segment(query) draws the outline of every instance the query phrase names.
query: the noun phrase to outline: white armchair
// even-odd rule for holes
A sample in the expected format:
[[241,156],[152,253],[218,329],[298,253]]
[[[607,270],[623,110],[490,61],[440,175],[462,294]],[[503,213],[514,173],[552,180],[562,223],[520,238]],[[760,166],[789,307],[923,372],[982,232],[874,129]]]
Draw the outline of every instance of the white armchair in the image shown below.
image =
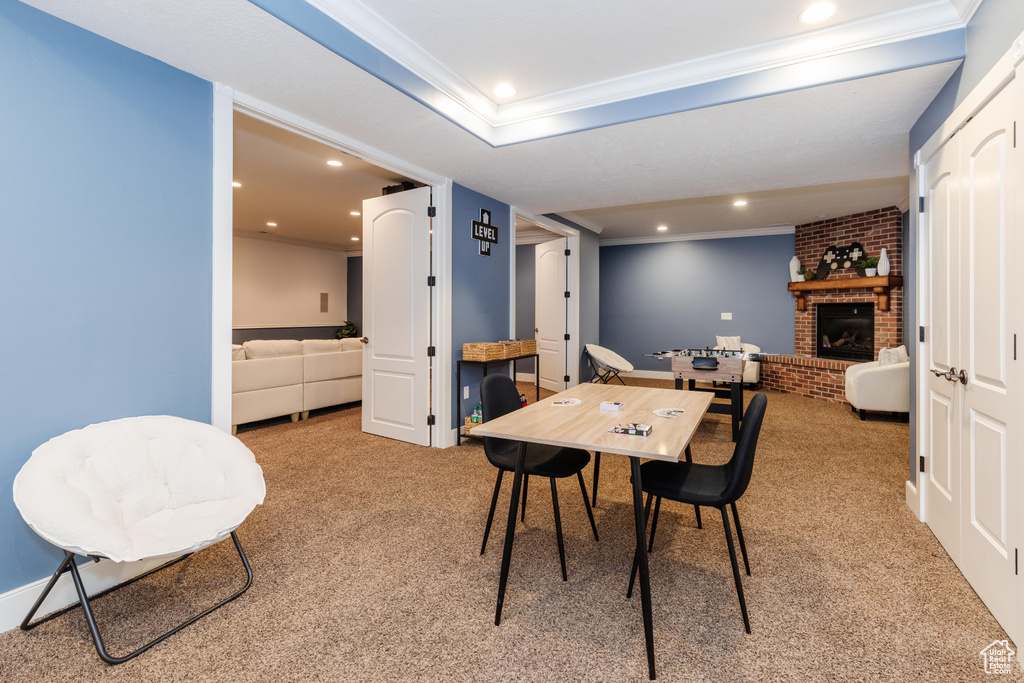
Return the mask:
[[[728,349],[733,350],[740,349],[744,354],[761,353],[761,348],[756,345],[748,343],[741,343],[739,337],[732,337],[716,336],[717,343],[714,349]],[[744,384],[756,384],[759,380],[759,373],[760,363],[756,361],[744,361],[742,380]]]
[[910,360],[882,366],[879,361],[856,364],[847,368],[845,380],[846,396],[854,412],[859,412],[861,421],[866,419],[866,410],[906,414],[903,421],[909,419],[910,379]]

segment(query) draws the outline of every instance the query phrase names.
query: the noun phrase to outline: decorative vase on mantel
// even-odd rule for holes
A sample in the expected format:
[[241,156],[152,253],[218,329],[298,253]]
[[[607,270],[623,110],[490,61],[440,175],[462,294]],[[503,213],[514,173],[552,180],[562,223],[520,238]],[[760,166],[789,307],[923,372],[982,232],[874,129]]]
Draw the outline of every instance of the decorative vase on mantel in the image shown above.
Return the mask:
[[867,277],[872,277],[876,276],[876,273],[877,269],[875,268],[865,268],[864,271],[864,276]]
[[886,249],[882,248],[880,252],[877,268],[877,274],[880,276],[887,276],[890,272],[890,263],[887,257]]

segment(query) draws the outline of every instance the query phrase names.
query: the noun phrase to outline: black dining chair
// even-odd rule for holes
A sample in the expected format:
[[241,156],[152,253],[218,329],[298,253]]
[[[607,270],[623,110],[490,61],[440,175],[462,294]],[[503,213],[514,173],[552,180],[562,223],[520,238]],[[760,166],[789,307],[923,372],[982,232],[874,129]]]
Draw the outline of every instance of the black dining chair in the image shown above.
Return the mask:
[[[525,520],[528,476],[535,475],[550,478],[557,540],[563,581],[567,579],[563,540],[556,485],[556,479],[569,477],[575,474],[579,483],[595,540],[599,540],[594,518],[581,472],[591,459],[589,453],[583,450],[532,443],[528,442],[523,473],[523,486],[522,515]],[[484,422],[496,419],[522,407],[520,396],[513,379],[505,375],[494,374],[484,377],[480,387]],[[497,478],[488,515],[480,553],[484,555],[504,472],[514,472],[521,442],[484,436],[484,451],[488,461],[498,469]]]
[[[645,509],[645,516],[650,513],[652,497],[656,502],[651,527],[649,548],[653,550],[654,537],[662,498],[696,506],[717,507],[721,513],[730,556],[735,584],[746,632],[751,632],[731,530],[726,507],[730,507],[735,521],[737,535],[747,575],[750,576],[750,567],[735,502],[746,492],[751,477],[757,443],[767,403],[766,394],[758,393],[752,398],[744,415],[738,439],[731,459],[723,465],[706,465],[689,462],[672,463],[661,461],[649,461],[640,467],[642,490],[648,494]],[[626,598],[631,597],[638,564],[635,556]]]

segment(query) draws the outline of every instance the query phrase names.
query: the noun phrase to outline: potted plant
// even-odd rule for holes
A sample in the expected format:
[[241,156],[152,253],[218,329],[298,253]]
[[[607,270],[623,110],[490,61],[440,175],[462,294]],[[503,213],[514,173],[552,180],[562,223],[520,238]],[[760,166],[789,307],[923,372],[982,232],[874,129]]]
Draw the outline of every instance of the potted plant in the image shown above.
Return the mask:
[[353,322],[345,320],[347,321],[343,321],[343,326],[338,329],[336,333],[337,338],[341,339],[348,338],[352,338],[358,336],[358,328]]
[[803,268],[803,276],[805,281],[811,281],[816,278],[816,274],[814,270],[809,268]]
[[864,277],[872,277],[876,276],[878,262],[880,258],[872,256],[873,257],[867,257],[859,261],[858,265],[864,272]]

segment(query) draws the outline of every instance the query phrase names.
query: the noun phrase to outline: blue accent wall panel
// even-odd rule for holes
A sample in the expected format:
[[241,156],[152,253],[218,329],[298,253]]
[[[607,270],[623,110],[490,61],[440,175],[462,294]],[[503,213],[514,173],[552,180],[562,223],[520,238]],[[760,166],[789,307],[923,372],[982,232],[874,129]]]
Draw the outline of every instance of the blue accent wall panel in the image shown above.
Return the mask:
[[[795,308],[793,295],[786,290],[789,279],[788,263],[795,252],[794,235],[773,235],[769,236],[611,246],[600,248],[600,344],[630,360],[637,370],[670,371],[668,362],[642,356],[646,353],[677,348],[701,348],[715,345],[715,335],[737,335],[768,353],[794,353]],[[733,320],[721,320],[721,312],[732,312]]]
[[363,332],[362,317],[363,292],[362,275],[362,256],[348,257],[347,266],[347,319],[356,324],[361,337]]
[[[463,416],[468,415],[479,401],[479,384],[482,374],[481,369],[470,367],[463,368],[462,384],[470,386],[470,399],[462,400],[462,390],[456,383],[456,361],[462,359],[462,343],[496,341],[510,338],[510,313],[511,253],[510,206],[460,185],[453,183],[452,194],[452,372],[451,380],[453,388],[452,427],[456,427],[457,417],[455,400],[463,401]],[[481,218],[481,209],[491,211],[491,224],[498,227],[498,244],[492,244],[490,257],[479,255],[479,241],[472,238],[472,222]],[[488,372],[508,372],[500,363],[488,368]]]
[[53,572],[61,553],[35,535],[20,518],[11,495],[13,478],[35,447],[60,433],[95,422],[144,414],[170,414],[207,422],[211,416],[212,216],[212,85],[17,2],[0,3],[0,207],[0,279],[2,328],[0,336],[0,520],[0,593],[44,577]]
[[[535,339],[535,321],[536,315],[535,309],[536,299],[535,295],[536,287],[536,245],[520,245],[516,247],[516,321],[515,335],[516,339]],[[518,362],[518,372],[525,373],[535,373],[535,364],[534,359]]]

